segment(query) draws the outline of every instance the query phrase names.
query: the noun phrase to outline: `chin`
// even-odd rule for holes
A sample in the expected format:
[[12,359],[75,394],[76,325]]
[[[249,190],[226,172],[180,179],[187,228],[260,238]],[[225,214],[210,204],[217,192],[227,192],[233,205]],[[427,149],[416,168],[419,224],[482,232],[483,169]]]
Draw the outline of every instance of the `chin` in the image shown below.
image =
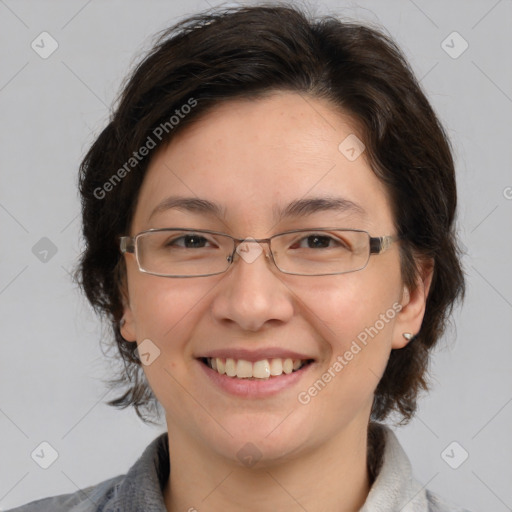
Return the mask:
[[224,428],[232,435],[221,429],[217,428],[213,437],[213,429],[203,430],[204,442],[210,445],[211,449],[219,455],[240,465],[248,467],[256,466],[260,468],[273,465],[278,461],[289,458],[295,458],[306,446],[314,441],[312,435],[315,429],[309,427],[303,422],[299,424],[291,419],[296,413],[286,417],[286,413],[279,416],[272,414],[266,415],[260,411],[253,414],[246,413],[223,423]]

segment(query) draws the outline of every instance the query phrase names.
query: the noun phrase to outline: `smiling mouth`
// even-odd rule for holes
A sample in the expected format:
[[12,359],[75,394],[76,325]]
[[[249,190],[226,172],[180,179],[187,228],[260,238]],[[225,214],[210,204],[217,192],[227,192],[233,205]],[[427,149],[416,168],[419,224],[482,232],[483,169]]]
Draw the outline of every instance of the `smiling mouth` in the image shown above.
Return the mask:
[[305,360],[288,358],[284,359],[280,358],[264,359],[254,362],[241,359],[223,358],[209,358],[203,357],[198,359],[204,364],[221,375],[224,375],[236,379],[265,380],[286,374],[290,374],[300,370],[314,361],[313,359],[309,359]]

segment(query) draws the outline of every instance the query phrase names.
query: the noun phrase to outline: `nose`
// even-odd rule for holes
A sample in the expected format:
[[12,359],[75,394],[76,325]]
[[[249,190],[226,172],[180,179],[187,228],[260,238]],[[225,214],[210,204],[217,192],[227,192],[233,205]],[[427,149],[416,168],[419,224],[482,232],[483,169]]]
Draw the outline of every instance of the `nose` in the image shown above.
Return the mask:
[[212,305],[212,312],[217,321],[225,323],[236,323],[243,331],[257,331],[261,329],[268,323],[283,323],[289,320],[293,315],[293,296],[271,259],[268,244],[261,244],[248,239],[240,243],[233,255],[234,260],[230,268],[222,277],[222,281],[217,288],[217,292]]

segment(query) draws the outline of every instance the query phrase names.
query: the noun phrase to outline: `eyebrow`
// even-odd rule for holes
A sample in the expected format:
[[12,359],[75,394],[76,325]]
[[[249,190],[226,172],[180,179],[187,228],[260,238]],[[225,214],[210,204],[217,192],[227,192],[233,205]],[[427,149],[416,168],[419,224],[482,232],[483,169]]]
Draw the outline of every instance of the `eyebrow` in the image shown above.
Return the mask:
[[[367,214],[363,207],[356,203],[345,198],[328,196],[330,197],[318,197],[299,199],[291,202],[283,208],[274,207],[273,212],[277,222],[290,218],[296,218],[308,216],[318,212],[327,211],[354,214],[365,217]],[[205,215],[212,215],[223,218],[225,217],[225,210],[218,204],[202,198],[192,197],[170,196],[158,204],[152,212],[148,219],[151,219],[155,214],[172,209],[178,209],[183,211],[197,213]]]

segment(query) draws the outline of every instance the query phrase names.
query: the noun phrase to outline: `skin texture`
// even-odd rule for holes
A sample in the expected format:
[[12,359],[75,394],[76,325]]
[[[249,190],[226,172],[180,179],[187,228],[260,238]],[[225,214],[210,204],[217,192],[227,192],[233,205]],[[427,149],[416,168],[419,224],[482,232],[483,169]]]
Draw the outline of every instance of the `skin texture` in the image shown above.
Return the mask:
[[[280,273],[263,254],[250,264],[238,257],[225,275],[183,279],[158,277],[139,272],[133,255],[126,255],[127,275],[124,339],[140,343],[148,337],[162,351],[153,364],[144,367],[147,379],[166,412],[172,473],[164,493],[167,510],[252,511],[353,511],[362,506],[370,489],[366,465],[368,423],[374,392],[392,349],[400,349],[407,343],[402,332],[419,332],[432,273],[424,275],[415,290],[408,291],[401,282],[398,247],[395,243],[385,253],[372,257],[364,270],[336,276],[297,276]],[[363,155],[351,163],[337,147],[354,130],[351,120],[325,101],[284,91],[255,101],[237,100],[221,105],[178,135],[154,155],[143,184],[129,235],[148,229],[179,226],[218,230],[240,238],[263,238],[291,229],[335,226],[367,230],[373,236],[396,234],[385,188],[371,170]],[[197,359],[206,349],[283,347],[314,357],[314,367],[295,385],[265,399],[237,398],[211,385]],[[297,394],[305,390],[343,355],[357,336],[396,304],[404,306],[332,380],[306,406],[298,402]],[[363,206],[366,216],[328,211],[276,223],[272,209],[304,197],[341,196]],[[172,209],[149,217],[156,205],[170,195],[199,197],[219,203],[225,210],[222,218]],[[236,453],[248,442],[255,444],[262,457],[252,468],[242,465]]]

